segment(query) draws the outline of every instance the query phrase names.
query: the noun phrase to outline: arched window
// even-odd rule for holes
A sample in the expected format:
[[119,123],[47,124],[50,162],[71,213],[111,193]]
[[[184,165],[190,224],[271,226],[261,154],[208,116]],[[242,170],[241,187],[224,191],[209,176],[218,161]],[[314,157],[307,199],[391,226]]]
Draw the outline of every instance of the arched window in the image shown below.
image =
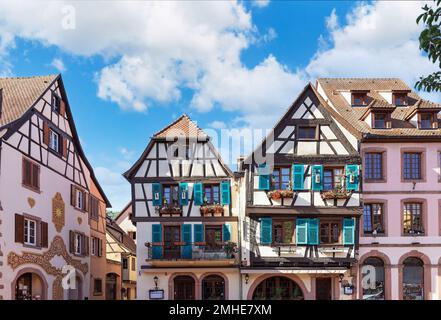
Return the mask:
[[253,300],[304,300],[303,292],[297,283],[290,279],[286,277],[281,277],[277,276],[275,277],[271,277],[264,280],[257,286],[253,294]]
[[424,264],[422,260],[414,257],[410,257],[405,259],[403,263],[403,300],[424,300]]
[[363,300],[385,300],[385,272],[384,263],[382,259],[374,257],[370,257],[365,260],[362,267],[362,286]]
[[190,276],[181,275],[183,276],[178,276],[174,278],[174,300],[195,300],[195,280]]
[[205,300],[225,300],[225,283],[224,279],[220,276],[216,275],[212,275],[205,277],[202,281],[202,299]]

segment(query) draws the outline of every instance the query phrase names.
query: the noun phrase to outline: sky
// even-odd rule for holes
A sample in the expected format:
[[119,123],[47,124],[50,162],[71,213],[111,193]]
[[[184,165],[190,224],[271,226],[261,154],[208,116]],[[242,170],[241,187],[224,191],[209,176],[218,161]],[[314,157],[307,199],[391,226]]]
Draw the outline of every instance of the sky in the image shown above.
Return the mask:
[[[412,87],[421,75],[437,70],[419,49],[418,36],[422,27],[414,22],[424,2],[402,1],[359,2],[355,1],[184,1],[158,3],[151,1],[16,1],[0,0],[0,76],[29,76],[61,73],[82,146],[115,212],[121,209],[130,201],[130,186],[122,176],[140,156],[152,135],[186,112],[204,130],[271,129],[308,82],[314,83],[318,77],[400,77]],[[439,102],[439,95],[421,92],[422,96]],[[226,161],[234,168],[234,154]]]

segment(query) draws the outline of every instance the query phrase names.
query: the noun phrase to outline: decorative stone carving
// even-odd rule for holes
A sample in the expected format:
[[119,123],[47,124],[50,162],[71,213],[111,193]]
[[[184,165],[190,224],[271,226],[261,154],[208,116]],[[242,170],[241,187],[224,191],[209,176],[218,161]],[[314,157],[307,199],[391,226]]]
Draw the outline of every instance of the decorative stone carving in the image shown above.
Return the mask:
[[49,275],[56,277],[52,285],[53,291],[52,298],[55,300],[63,299],[63,290],[61,284],[62,279],[64,275],[61,268],[57,268],[51,264],[51,260],[56,256],[60,256],[63,257],[67,264],[71,265],[77,270],[81,271],[85,275],[88,271],[88,263],[83,263],[77,259],[72,258],[69,254],[61,236],[55,236],[48,250],[41,254],[25,252],[21,255],[19,255],[14,252],[10,252],[8,255],[8,263],[14,271],[18,267],[24,264],[35,264],[39,266]]
[[32,208],[34,207],[36,202],[34,201],[36,200],[30,197],[28,197],[27,200],[30,207]]
[[58,192],[57,192],[52,200],[52,221],[54,224],[57,231],[57,232],[61,232],[61,231],[65,224],[65,204],[60,193]]

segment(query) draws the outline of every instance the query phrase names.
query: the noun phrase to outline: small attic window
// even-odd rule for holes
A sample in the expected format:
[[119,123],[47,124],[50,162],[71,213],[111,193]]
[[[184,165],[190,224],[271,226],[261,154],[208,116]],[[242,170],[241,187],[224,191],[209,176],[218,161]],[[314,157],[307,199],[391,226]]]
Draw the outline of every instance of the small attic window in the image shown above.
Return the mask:
[[391,128],[391,123],[390,114],[389,114],[385,112],[374,112],[376,113],[372,113],[372,128],[377,129],[386,129]]
[[353,92],[352,95],[352,106],[366,106],[367,104],[367,93],[365,92]]
[[436,117],[436,114],[428,112],[422,112],[418,114],[419,119],[418,123],[419,129],[431,129],[439,127],[437,121],[435,121]]
[[393,92],[392,97],[393,95],[393,104],[397,106],[407,106],[408,104],[408,98],[407,93],[403,92]]

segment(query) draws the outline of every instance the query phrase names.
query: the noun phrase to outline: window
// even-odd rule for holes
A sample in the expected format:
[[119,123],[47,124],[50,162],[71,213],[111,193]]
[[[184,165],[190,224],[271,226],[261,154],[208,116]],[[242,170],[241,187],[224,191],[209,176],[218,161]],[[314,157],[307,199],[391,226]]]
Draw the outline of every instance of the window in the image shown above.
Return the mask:
[[53,130],[51,128],[49,131],[49,148],[54,151],[59,152],[60,152],[60,135]]
[[317,131],[315,126],[313,127],[305,126],[301,126],[299,127],[298,128],[298,137],[299,139],[314,140],[316,139],[316,133]]
[[366,106],[367,104],[367,94],[364,92],[360,93],[352,93],[352,106]]
[[218,225],[206,225],[205,228],[205,234],[206,250],[217,250],[221,249],[222,243],[222,226]]
[[135,257],[132,257],[131,260],[131,269],[132,271],[136,271],[136,261]]
[[102,294],[102,279],[94,279],[94,294]]
[[422,217],[422,203],[416,203],[411,202],[407,203],[404,203],[403,222],[403,230],[404,234],[420,235],[424,233]]
[[38,164],[34,163],[29,160],[25,158],[23,158],[22,167],[22,184],[25,186],[37,191],[39,191],[39,183],[40,167]]
[[37,231],[37,227],[36,229],[37,222],[34,220],[24,218],[24,244],[34,246],[36,245]]
[[373,120],[373,126],[371,127],[378,129],[383,129],[388,127],[388,115],[385,113],[379,113],[377,112],[372,114]]
[[433,117],[435,116],[431,113],[420,113],[419,116],[420,117],[419,126],[420,129],[432,129],[434,120]]
[[191,154],[190,153],[190,146],[186,144],[185,145],[176,143],[174,145],[173,143],[174,150],[173,155],[175,159],[190,159]]
[[344,186],[344,169],[342,168],[326,168],[324,169],[323,180],[323,189],[326,191],[332,190],[345,187]]
[[60,97],[59,97],[55,94],[53,94],[52,97],[52,110],[57,113],[60,113],[61,105],[61,101]]
[[337,222],[320,221],[320,243],[326,244],[339,243],[340,241],[340,224]]
[[77,189],[76,192],[76,208],[83,210],[86,210],[86,194],[84,191]]
[[123,258],[122,261],[123,269],[128,269],[128,260],[127,258]]
[[225,300],[225,283],[223,278],[217,275],[209,275],[202,280],[202,299],[205,300]]
[[207,204],[219,204],[220,202],[220,189],[219,184],[212,184],[208,185],[204,185],[204,202]]
[[379,234],[380,233],[384,233],[383,210],[383,204],[379,203],[370,203],[364,205],[363,210],[363,223],[364,233],[368,234],[375,233]]
[[129,237],[133,239],[134,240],[136,240],[136,231],[129,231],[128,233]]
[[[365,300],[385,300],[385,280],[384,263],[381,259],[374,257],[369,257],[364,261],[362,270],[366,270],[368,272],[363,273],[363,277],[369,277],[369,286],[363,286],[362,291],[363,296],[362,299]],[[375,270],[368,270],[373,268]]]
[[421,163],[422,153],[406,152],[403,154],[404,170],[404,179],[407,180],[422,179],[421,167]]
[[274,168],[272,178],[272,183],[271,185],[273,190],[285,190],[290,189],[291,183],[291,170],[288,166],[288,168]]
[[91,238],[92,251],[93,252],[91,252],[93,256],[101,256],[101,252],[102,248],[101,249],[102,244],[101,239],[94,237]]
[[366,153],[365,156],[365,179],[368,180],[379,180],[383,179],[383,170],[382,166],[383,160],[383,155],[380,151],[376,153]]
[[98,219],[99,215],[99,200],[96,198],[92,196],[90,196],[90,214],[91,218]]
[[275,244],[289,244],[293,243],[293,241],[294,225],[292,221],[273,221],[273,237],[272,242]]
[[84,254],[83,253],[83,249],[82,251],[83,245],[83,235],[78,233],[75,233],[74,242],[74,253],[78,255]]
[[179,205],[179,186],[177,185],[163,185],[163,201],[164,205],[178,207]]
[[397,92],[393,93],[393,104],[397,106],[405,106],[408,104],[407,99],[407,93],[395,93]]
[[402,285],[403,291],[403,300],[424,300],[424,263],[418,258],[411,257],[404,260],[403,265],[403,281]]

